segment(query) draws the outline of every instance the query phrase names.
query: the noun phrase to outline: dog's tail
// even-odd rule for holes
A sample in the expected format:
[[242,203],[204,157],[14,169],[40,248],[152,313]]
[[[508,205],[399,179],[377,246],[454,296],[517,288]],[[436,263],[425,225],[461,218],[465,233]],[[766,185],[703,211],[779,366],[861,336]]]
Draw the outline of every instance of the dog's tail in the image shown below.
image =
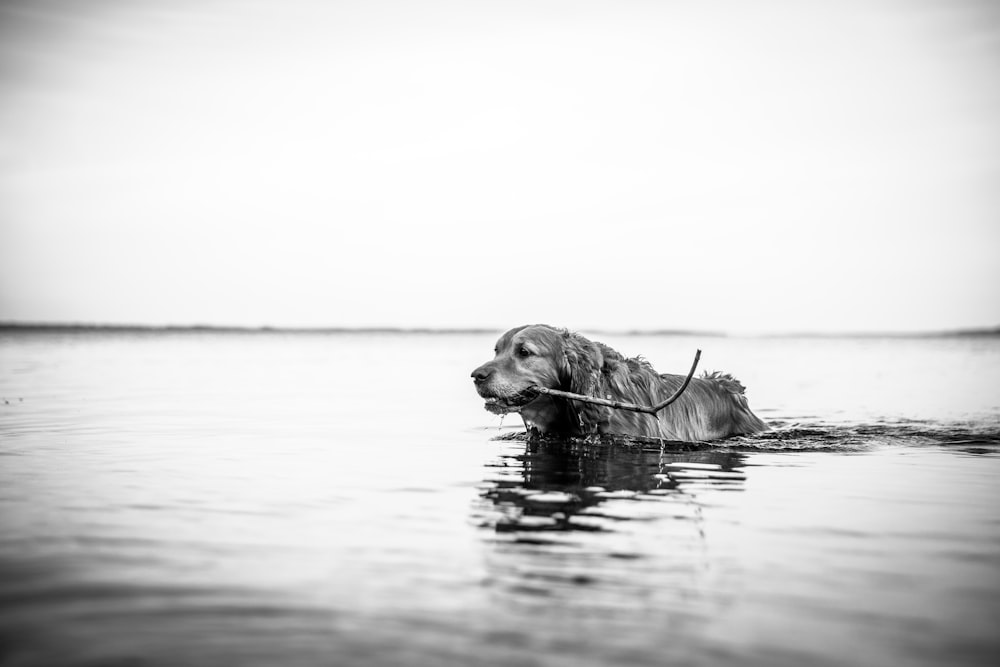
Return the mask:
[[769,430],[769,426],[755,414],[750,409],[745,393],[745,386],[733,376],[727,373],[706,371],[701,378],[710,381],[729,394],[735,405],[736,409],[732,415],[732,417],[736,424],[735,432],[745,434]]
[[738,396],[744,396],[745,392],[745,386],[738,380],[730,374],[717,371],[712,372],[706,371],[702,374],[702,379],[709,380],[714,382],[727,391]]

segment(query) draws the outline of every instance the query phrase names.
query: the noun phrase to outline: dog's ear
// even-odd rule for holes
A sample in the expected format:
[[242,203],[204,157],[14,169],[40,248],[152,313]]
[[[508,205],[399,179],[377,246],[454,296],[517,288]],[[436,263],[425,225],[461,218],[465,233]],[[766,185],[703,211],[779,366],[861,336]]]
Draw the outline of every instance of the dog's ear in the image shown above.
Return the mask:
[[562,367],[560,371],[560,379],[566,391],[588,395],[597,384],[598,376],[603,365],[603,356],[599,348],[590,341],[576,334],[565,332],[562,336]]

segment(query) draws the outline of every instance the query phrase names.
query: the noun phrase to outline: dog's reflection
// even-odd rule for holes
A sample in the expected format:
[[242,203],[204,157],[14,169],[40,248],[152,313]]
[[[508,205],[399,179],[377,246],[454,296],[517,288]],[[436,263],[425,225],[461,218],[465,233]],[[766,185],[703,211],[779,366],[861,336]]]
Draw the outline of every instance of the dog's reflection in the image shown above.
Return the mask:
[[[745,478],[743,453],[714,450],[690,451],[671,450],[668,446],[597,444],[580,441],[536,441],[514,444],[493,466],[498,474],[485,485],[482,496],[492,504],[493,516],[485,522],[500,531],[562,531],[573,530],[596,531],[609,529],[608,519],[650,518],[654,505],[643,501],[659,501],[655,506],[663,506],[663,501],[678,500],[700,512],[695,498],[702,489],[741,491]],[[614,503],[614,511],[601,508],[608,500],[628,500],[636,503]]]
[[732,556],[738,518],[724,494],[744,489],[744,455],[718,449],[679,451],[677,444],[630,444],[544,441],[507,442],[482,489],[476,519],[493,534],[485,541],[491,547],[484,551],[489,584],[499,604],[540,612],[554,608],[570,610],[574,615],[594,613],[611,623],[624,618],[617,632],[625,637],[635,613],[644,618],[653,613],[663,625],[679,632],[694,631],[728,604],[728,592],[739,578],[738,563]]

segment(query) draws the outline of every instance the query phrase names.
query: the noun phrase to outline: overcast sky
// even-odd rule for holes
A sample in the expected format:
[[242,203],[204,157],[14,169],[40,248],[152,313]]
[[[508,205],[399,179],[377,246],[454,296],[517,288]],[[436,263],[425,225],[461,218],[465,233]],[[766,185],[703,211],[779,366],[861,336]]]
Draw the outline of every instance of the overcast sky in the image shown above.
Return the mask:
[[427,1],[25,0],[0,3],[0,321],[247,325],[496,327],[541,321],[577,329],[705,329],[737,332],[931,330],[1000,325],[1000,4],[986,1],[689,2],[655,1]]

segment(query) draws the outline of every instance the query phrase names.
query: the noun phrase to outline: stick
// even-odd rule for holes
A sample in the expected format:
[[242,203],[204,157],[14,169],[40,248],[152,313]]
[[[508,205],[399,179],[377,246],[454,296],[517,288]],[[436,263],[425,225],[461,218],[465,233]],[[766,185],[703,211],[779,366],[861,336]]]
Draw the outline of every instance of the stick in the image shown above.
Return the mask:
[[543,394],[605,406],[617,409],[633,411],[655,415],[661,410],[677,400],[688,386],[697,368],[701,354],[701,350],[697,349],[690,371],[679,389],[671,396],[665,400],[653,406],[643,406],[637,404],[594,397],[553,389],[538,386],[534,386],[533,390]]

